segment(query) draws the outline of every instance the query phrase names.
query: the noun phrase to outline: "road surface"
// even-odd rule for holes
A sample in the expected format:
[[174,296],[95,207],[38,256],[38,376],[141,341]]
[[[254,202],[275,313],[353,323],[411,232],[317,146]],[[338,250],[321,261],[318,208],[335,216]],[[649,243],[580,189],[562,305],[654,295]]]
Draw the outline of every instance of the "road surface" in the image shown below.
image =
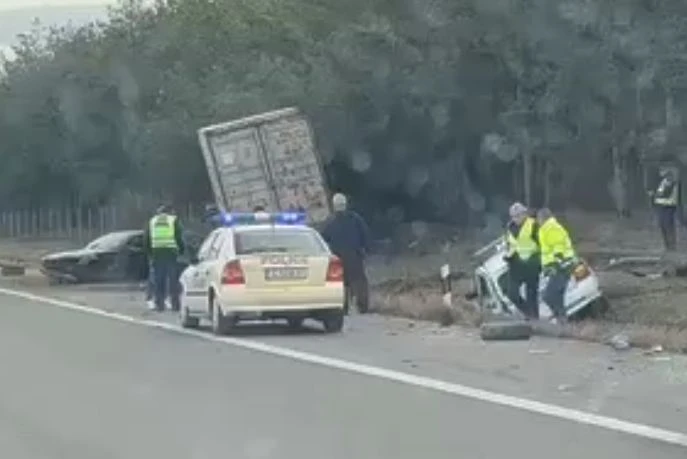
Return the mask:
[[432,458],[571,458],[608,459],[623,458],[684,459],[686,449],[649,439],[408,385],[243,349],[227,344],[78,312],[0,294],[0,357],[3,363],[0,402],[0,456],[16,459],[173,458],[193,459],[218,457],[299,459]]

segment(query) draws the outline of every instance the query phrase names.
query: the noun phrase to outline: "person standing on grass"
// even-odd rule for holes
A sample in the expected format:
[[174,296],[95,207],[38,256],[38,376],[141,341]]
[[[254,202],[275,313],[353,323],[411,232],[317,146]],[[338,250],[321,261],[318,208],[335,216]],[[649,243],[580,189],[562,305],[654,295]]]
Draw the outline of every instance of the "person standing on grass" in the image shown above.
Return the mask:
[[[516,202],[509,209],[510,220],[506,227],[506,234],[507,252],[504,258],[508,265],[508,298],[524,315],[528,319],[539,319],[539,281],[541,268],[540,261],[538,236],[539,226],[536,220],[530,216],[528,208],[521,203]],[[524,300],[521,294],[521,288],[524,284],[525,288],[526,298]]]
[[658,186],[654,192],[649,193],[653,198],[653,203],[656,210],[657,218],[659,227],[664,245],[665,251],[675,251],[677,241],[676,230],[676,219],[682,220],[682,214],[680,194],[680,184],[674,171],[669,169],[665,169],[661,171],[661,180]]
[[178,257],[184,253],[185,247],[183,236],[183,229],[177,216],[173,214],[170,206],[163,205],[158,208],[156,215],[151,218],[144,232],[144,246],[152,263],[154,283],[154,310],[162,312],[165,308],[165,298],[169,292],[171,307],[175,311],[180,310],[180,300],[181,288],[179,284]]
[[369,309],[369,285],[365,265],[365,259],[371,248],[371,242],[370,233],[367,225],[361,216],[352,210],[347,209],[347,198],[342,194],[338,193],[333,196],[332,203],[335,215],[326,223],[321,235],[329,245],[334,254],[341,259],[344,268],[345,312],[348,313],[351,296],[355,297],[359,312],[365,314]]
[[559,324],[568,320],[564,300],[567,287],[577,259],[568,231],[558,221],[549,209],[543,208],[537,212],[537,221],[539,225],[539,243],[541,258],[541,265],[543,269],[544,275],[548,277],[548,282],[543,295],[543,300],[551,310]]

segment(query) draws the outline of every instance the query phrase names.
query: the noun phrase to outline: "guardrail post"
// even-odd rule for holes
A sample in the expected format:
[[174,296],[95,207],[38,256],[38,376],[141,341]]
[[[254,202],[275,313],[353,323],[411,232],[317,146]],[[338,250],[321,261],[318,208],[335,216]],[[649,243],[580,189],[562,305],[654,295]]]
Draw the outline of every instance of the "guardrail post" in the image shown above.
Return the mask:
[[450,266],[447,264],[443,264],[440,269],[441,282],[442,286],[443,304],[448,308],[452,308],[452,296],[451,273]]

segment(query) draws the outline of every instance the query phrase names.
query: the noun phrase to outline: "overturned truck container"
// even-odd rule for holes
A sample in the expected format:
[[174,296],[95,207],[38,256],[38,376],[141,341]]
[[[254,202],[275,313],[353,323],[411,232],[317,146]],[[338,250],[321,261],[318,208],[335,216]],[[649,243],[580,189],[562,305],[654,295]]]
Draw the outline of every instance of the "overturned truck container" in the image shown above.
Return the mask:
[[328,189],[321,161],[310,124],[306,116],[299,109],[291,107],[202,128],[197,132],[217,206],[228,211],[249,211],[259,205],[270,211],[298,210],[307,212],[311,222],[317,224],[327,219],[331,213]]

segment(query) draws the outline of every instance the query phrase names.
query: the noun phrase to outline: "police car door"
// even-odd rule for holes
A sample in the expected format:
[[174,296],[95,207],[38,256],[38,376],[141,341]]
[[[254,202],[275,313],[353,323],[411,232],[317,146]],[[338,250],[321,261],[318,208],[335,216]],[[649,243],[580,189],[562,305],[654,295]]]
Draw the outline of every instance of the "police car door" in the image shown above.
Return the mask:
[[189,266],[184,272],[181,279],[184,287],[185,305],[191,312],[196,313],[207,311],[208,291],[208,281],[206,273],[214,244],[221,237],[221,229],[216,229],[208,235],[199,248],[197,256],[197,262]]

